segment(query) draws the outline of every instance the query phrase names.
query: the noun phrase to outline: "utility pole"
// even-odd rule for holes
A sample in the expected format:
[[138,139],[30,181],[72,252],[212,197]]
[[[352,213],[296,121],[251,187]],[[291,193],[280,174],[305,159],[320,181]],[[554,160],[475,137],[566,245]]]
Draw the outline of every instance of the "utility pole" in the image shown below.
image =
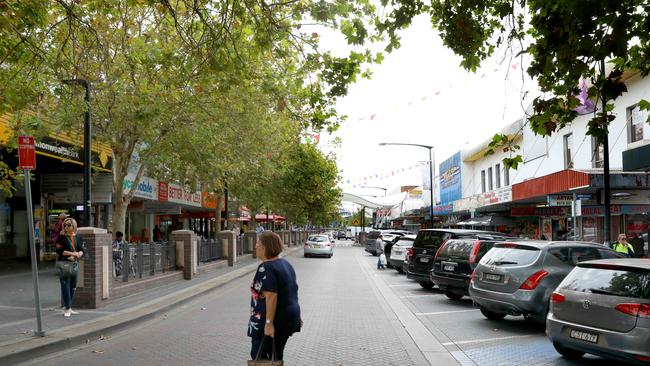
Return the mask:
[[[611,201],[610,178],[609,155],[608,130],[608,124],[604,123],[604,137],[602,141],[603,147],[603,161],[604,189],[604,236],[605,234],[604,243],[606,246],[610,246],[611,242]],[[607,113],[606,109],[607,105],[607,100],[605,95],[601,90],[602,109],[603,117],[606,118]],[[600,67],[601,75],[605,78],[605,62],[604,59],[600,61]]]

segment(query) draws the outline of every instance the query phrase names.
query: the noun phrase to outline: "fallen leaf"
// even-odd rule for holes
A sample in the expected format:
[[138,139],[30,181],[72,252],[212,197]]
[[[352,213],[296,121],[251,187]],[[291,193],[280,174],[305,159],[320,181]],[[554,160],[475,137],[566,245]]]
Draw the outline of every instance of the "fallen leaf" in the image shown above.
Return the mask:
[[107,340],[112,338],[109,336],[100,335],[99,340]]
[[137,347],[132,347],[132,350],[137,350]]
[[104,352],[104,350],[100,349],[96,349],[98,350],[93,350],[93,353],[98,354],[103,354]]
[[206,307],[202,307],[201,310],[206,310],[207,308]]

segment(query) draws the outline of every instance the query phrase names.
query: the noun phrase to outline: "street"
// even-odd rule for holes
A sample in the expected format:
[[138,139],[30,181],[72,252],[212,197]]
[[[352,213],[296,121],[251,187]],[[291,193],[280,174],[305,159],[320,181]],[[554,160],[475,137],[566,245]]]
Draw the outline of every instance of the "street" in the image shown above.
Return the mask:
[[[376,271],[376,258],[365,253],[362,248],[351,246],[351,242],[337,241],[334,258],[303,258],[301,250],[287,258],[295,267],[300,287],[300,298],[304,323],[303,331],[290,338],[285,351],[285,365],[426,365],[430,364],[497,365],[604,365],[612,363],[588,355],[582,362],[568,362],[560,357],[540,329],[517,317],[508,317],[502,321],[488,321],[474,308],[469,298],[454,302],[435,290],[426,290],[393,270]],[[248,356],[250,342],[246,332],[251,275],[234,281],[140,326],[115,334],[105,334],[102,340],[91,340],[89,344],[40,359],[30,361],[27,365],[243,365]],[[441,343],[444,349],[428,346]]]

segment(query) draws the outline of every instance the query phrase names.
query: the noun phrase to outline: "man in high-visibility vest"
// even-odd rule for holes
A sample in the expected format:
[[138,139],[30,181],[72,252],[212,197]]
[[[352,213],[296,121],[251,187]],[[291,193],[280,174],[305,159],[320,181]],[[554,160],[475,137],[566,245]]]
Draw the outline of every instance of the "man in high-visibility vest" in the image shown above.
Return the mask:
[[626,255],[628,257],[634,257],[634,248],[627,240],[625,232],[618,235],[618,241],[612,244],[612,249],[616,252]]

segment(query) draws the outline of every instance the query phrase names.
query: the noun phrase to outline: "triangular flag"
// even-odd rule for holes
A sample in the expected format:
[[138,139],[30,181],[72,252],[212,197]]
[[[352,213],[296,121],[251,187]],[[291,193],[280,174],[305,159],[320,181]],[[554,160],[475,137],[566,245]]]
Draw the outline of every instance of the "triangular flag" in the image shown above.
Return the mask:
[[374,114],[370,116],[370,119],[371,121],[375,119],[376,115],[377,114]]

